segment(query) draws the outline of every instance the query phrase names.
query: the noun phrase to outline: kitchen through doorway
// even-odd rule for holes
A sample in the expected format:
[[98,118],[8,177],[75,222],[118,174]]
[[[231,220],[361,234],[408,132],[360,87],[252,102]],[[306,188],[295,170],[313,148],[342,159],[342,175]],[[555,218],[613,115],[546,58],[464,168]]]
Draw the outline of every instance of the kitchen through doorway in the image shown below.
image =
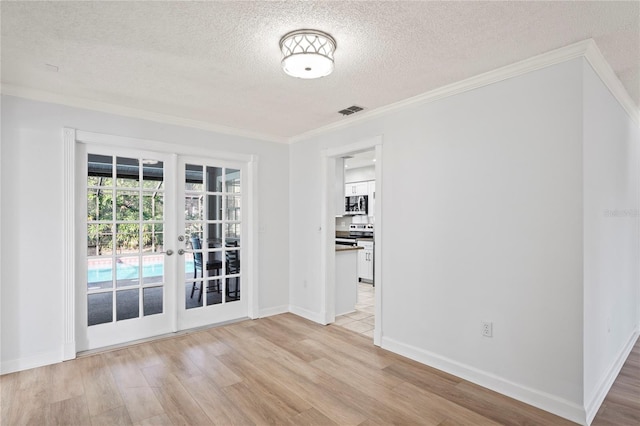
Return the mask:
[[375,206],[376,202],[376,152],[374,148],[366,151],[360,152],[342,157],[342,161],[338,161],[336,167],[343,166],[345,206],[343,215],[337,215],[335,223],[336,237],[336,244],[351,246],[357,249],[357,272],[355,281],[350,284],[356,292],[356,301],[352,311],[336,316],[334,324],[363,335],[373,340],[375,325],[375,247],[374,243],[376,228]]

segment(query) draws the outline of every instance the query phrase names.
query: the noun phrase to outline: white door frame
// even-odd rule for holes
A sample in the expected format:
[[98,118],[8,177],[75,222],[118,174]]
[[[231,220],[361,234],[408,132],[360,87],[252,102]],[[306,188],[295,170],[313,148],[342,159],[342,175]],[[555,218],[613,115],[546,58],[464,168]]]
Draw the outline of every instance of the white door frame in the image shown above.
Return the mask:
[[64,212],[63,237],[65,249],[63,263],[63,298],[62,303],[64,310],[64,342],[62,348],[62,359],[67,360],[76,358],[77,344],[76,315],[79,315],[75,298],[78,284],[85,278],[79,276],[76,243],[78,228],[84,222],[77,214],[77,198],[82,195],[77,180],[83,178],[77,176],[76,167],[77,143],[98,144],[108,146],[139,149],[174,155],[203,156],[223,160],[229,160],[247,163],[247,177],[248,191],[245,198],[247,213],[247,253],[246,268],[243,274],[246,278],[248,305],[248,317],[252,319],[258,317],[258,294],[259,288],[257,268],[258,262],[258,156],[249,155],[156,141],[89,132],[64,127],[63,132],[64,173]]
[[321,233],[321,256],[320,256],[323,287],[321,296],[324,325],[335,322],[335,214],[336,210],[335,201],[335,193],[336,159],[351,154],[374,149],[376,162],[375,168],[376,188],[375,217],[374,250],[375,302],[374,344],[380,347],[382,332],[382,294],[383,290],[382,267],[382,233],[383,217],[382,200],[382,147],[383,139],[381,135],[375,137],[339,147],[323,150],[321,168],[323,177],[322,181],[321,194],[325,208],[321,214],[322,227],[325,231]]

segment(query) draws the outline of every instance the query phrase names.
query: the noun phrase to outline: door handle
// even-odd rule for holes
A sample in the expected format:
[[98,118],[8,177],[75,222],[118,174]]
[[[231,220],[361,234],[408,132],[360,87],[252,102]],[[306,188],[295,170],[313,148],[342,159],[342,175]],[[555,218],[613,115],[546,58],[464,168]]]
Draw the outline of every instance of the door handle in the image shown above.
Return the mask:
[[178,255],[184,255],[185,251],[184,249],[179,249],[178,251]]
[[169,256],[173,255],[174,251],[170,249],[169,250],[165,250],[167,251],[165,252],[167,256]]

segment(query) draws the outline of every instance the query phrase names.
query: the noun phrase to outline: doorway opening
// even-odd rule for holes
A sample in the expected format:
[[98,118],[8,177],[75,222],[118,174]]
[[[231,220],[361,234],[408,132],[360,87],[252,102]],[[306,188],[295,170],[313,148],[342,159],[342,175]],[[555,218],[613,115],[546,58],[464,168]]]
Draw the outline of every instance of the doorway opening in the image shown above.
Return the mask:
[[[382,272],[382,211],[381,207],[382,167],[382,136],[373,138],[337,148],[325,150],[324,165],[326,175],[324,191],[326,209],[324,213],[323,251],[321,260],[324,274],[324,323],[342,326],[372,337],[375,345],[380,346],[382,333],[382,291],[383,287]],[[344,246],[338,245],[341,239],[343,244],[350,244],[353,251],[351,255],[345,255]]]
[[[357,291],[355,305],[347,307],[350,312],[336,312],[335,324],[344,328],[361,334],[373,340],[375,323],[375,276],[374,272],[375,256],[374,241],[375,233],[376,167],[375,148],[365,151],[348,155],[337,161],[336,167],[343,165],[343,171],[336,170],[336,175],[342,175],[344,183],[345,203],[344,215],[336,215],[336,241],[344,245],[357,247],[356,255],[357,259],[357,278],[354,283]],[[337,278],[336,285],[340,285],[341,281]],[[339,298],[340,290],[336,294]],[[336,301],[340,307],[340,300]],[[336,273],[341,273],[337,268]]]

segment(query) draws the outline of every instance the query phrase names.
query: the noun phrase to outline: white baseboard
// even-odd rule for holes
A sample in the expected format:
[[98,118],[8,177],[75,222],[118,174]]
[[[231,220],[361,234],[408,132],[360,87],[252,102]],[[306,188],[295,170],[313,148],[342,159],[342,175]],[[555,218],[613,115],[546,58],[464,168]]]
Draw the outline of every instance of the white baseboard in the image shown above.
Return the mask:
[[495,375],[424,350],[383,336],[381,343],[381,347],[406,357],[456,376],[497,392],[580,424],[585,424],[586,417],[584,408],[577,404],[557,397],[547,393],[515,383]]
[[16,372],[58,363],[63,361],[63,347],[58,351],[54,351],[40,354],[29,357],[5,361],[0,362],[0,374],[6,374]]
[[274,307],[262,309],[259,310],[259,318],[262,318],[276,315],[289,312],[289,308],[288,305],[282,305]]
[[75,340],[74,342],[66,343],[63,347],[63,352],[62,357],[64,361],[70,360],[76,358],[76,347]]
[[587,424],[591,424],[604,400],[609,392],[640,335],[640,330],[636,329],[632,334],[616,358],[615,362],[610,366],[609,371],[605,375],[598,386],[595,394],[591,400],[585,405],[586,409],[586,416]]
[[307,310],[307,309],[291,305],[289,307],[289,312],[297,315],[309,320],[323,325],[327,324],[324,313],[319,312],[315,312]]

